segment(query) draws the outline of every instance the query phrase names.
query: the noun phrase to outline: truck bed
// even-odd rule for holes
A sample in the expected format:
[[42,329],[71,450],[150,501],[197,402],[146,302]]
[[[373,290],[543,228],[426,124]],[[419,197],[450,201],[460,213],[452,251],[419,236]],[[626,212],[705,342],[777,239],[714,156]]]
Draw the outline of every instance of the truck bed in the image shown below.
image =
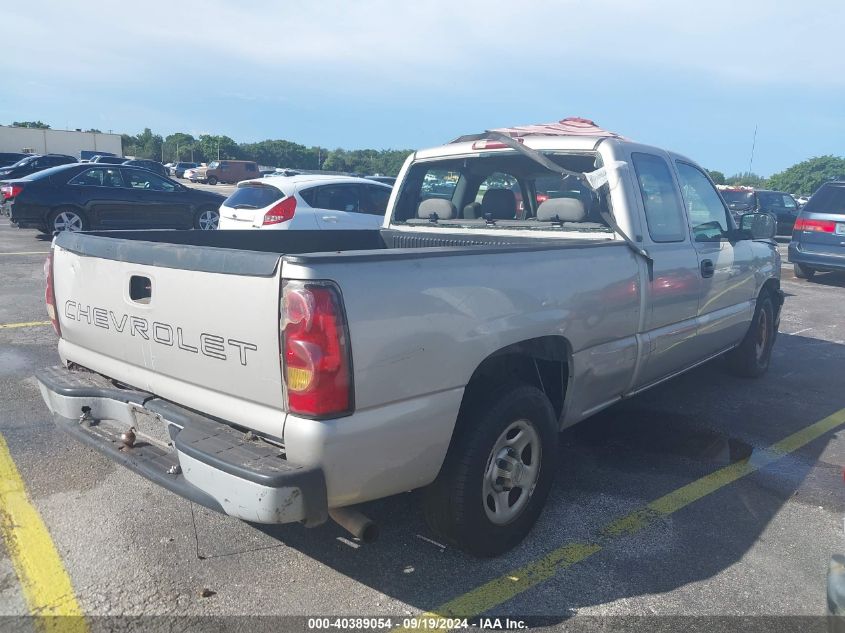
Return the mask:
[[424,231],[414,232],[383,229],[379,230],[333,231],[173,231],[169,230],[68,232],[57,235],[56,245],[75,254],[145,265],[215,273],[254,276],[272,276],[281,257],[293,263],[317,262],[340,256],[362,260],[432,257],[477,254],[482,247],[494,248],[497,253],[524,251],[539,251],[602,246],[621,243],[612,240],[578,239],[543,239],[536,236],[508,237],[487,234],[435,235]]

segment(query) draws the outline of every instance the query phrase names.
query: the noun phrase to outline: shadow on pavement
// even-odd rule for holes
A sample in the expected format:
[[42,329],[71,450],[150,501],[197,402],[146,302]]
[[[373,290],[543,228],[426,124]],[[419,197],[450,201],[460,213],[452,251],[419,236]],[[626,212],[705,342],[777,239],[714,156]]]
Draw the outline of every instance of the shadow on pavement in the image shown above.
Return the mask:
[[[569,542],[591,542],[605,525],[680,487],[766,447],[844,407],[834,386],[845,362],[845,346],[806,337],[780,335],[769,375],[760,380],[742,380],[725,373],[718,360],[615,406],[561,434],[559,470],[556,485],[540,521],[524,543],[506,556],[490,560],[472,559],[452,547],[438,548],[419,511],[416,492],[364,504],[364,511],[382,526],[382,539],[371,545],[346,544],[346,534],[332,522],[309,531],[296,526],[255,526],[267,534],[355,580],[422,611],[430,610],[492,579],[532,561]],[[741,561],[785,503],[794,497],[829,440],[823,436],[769,467],[725,487],[626,539],[611,555],[598,554],[556,576],[512,601],[534,615],[561,614],[551,620],[563,620],[574,610],[624,598],[665,592],[714,576]],[[796,501],[810,504],[841,503],[840,498],[814,498],[827,493],[812,490]],[[839,483],[841,469],[829,465],[832,479]]]

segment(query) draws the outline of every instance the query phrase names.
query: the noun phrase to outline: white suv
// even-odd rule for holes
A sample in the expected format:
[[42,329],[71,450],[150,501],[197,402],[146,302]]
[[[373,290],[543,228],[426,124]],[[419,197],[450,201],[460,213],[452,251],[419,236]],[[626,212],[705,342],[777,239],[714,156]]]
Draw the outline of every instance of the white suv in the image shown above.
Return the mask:
[[219,230],[263,229],[288,230],[307,230],[322,229],[335,230],[376,229],[381,227],[392,187],[363,178],[320,175],[298,175],[294,176],[270,176],[255,180],[249,180],[238,183],[237,188],[224,202],[220,209]]

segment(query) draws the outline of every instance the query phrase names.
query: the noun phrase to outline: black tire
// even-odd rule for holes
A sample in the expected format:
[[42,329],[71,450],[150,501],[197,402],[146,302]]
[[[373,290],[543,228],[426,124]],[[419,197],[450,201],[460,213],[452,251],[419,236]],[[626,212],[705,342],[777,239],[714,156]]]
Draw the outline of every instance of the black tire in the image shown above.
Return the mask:
[[218,183],[218,179],[213,176],[211,176],[207,178],[207,184],[210,185],[214,186]]
[[816,270],[807,266],[796,263],[794,263],[794,273],[796,278],[810,280],[808,279],[812,279],[816,272]]
[[739,346],[727,354],[728,367],[734,374],[744,377],[756,378],[763,375],[768,369],[772,350],[777,334],[777,325],[774,303],[769,292],[763,291],[758,299],[754,315],[748,331]]
[[[554,478],[556,469],[558,428],[553,408],[543,392],[532,385],[520,384],[513,387],[485,389],[462,406],[455,433],[438,477],[423,493],[423,507],[428,525],[439,536],[474,556],[483,557],[497,556],[514,547],[527,535],[541,513]],[[505,461],[498,459],[494,451],[507,431],[527,422],[537,433],[532,436],[539,441],[539,458],[530,451],[528,462],[539,466],[532,490],[515,485],[510,490],[506,487],[497,494],[518,494],[512,508],[503,508],[504,513],[519,510],[508,523],[495,523],[489,516],[490,496],[485,497],[485,487],[493,480],[492,473],[504,473],[497,466]],[[520,464],[511,475],[517,483],[530,468],[520,456]]]
[[[89,226],[87,219],[82,211],[73,207],[61,207],[50,213],[46,229],[49,234],[59,231],[67,230],[72,231],[84,231],[88,230]],[[64,229],[61,226],[69,227]]]
[[[199,230],[216,230],[219,223],[219,211],[213,207],[206,207],[197,211],[194,217],[193,228]],[[208,225],[213,219],[213,226]],[[207,217],[210,215],[214,216],[213,218]]]

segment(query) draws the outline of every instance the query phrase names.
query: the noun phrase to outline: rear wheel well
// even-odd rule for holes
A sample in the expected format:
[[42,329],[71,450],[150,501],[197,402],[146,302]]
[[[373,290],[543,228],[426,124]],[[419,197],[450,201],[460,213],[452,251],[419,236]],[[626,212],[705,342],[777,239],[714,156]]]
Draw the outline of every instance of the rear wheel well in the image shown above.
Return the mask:
[[557,336],[549,336],[531,339],[510,345],[497,351],[489,356],[476,368],[466,387],[461,409],[474,399],[487,396],[491,391],[522,383],[535,386],[543,391],[551,403],[559,422],[563,413],[570,372],[571,347],[565,338]]

